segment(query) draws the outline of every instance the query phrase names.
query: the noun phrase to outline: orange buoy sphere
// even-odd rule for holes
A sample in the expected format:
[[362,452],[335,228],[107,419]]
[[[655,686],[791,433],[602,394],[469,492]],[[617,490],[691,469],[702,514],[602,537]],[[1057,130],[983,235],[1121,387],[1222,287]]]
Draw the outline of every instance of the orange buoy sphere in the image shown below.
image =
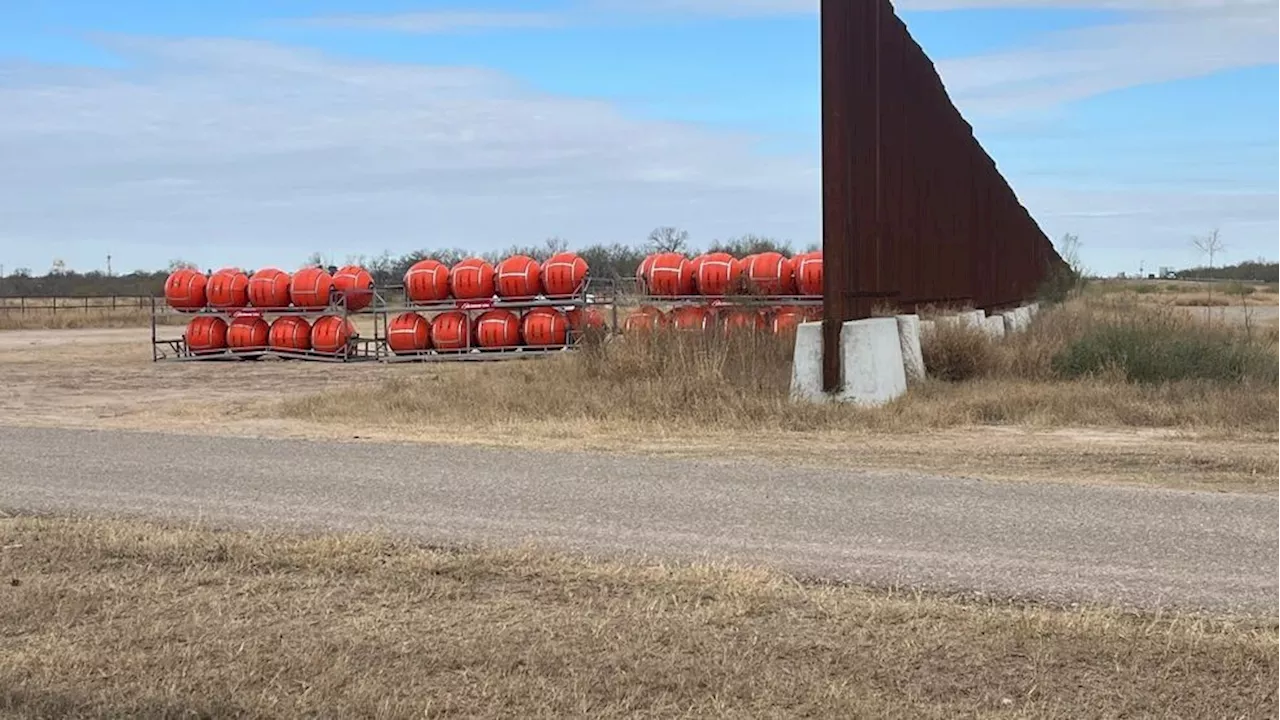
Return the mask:
[[566,311],[565,314],[570,327],[577,331],[582,331],[589,328],[594,329],[605,329],[607,325],[604,315],[597,309],[593,307],[591,308],[572,308]]
[[495,269],[496,279],[496,294],[505,299],[518,300],[532,299],[541,293],[541,269],[539,263],[526,255],[515,255],[502,260]]
[[311,328],[310,341],[312,349],[317,352],[329,354],[337,354],[348,346],[349,341],[356,335],[355,327],[348,319],[334,315],[325,315],[315,320]]
[[245,308],[248,304],[248,290],[249,278],[237,268],[224,268],[213,273],[207,280],[205,291],[207,303],[211,307],[225,310]]
[[739,331],[756,331],[766,329],[767,323],[764,314],[757,310],[746,308],[734,308],[723,315],[723,325],[726,331],[730,332]]
[[567,297],[577,294],[583,287],[589,273],[588,263],[574,252],[555,253],[541,265],[543,293],[548,297]]
[[430,259],[424,259],[412,265],[404,276],[403,281],[407,298],[410,302],[421,303],[435,302],[447,299],[450,293],[449,284],[450,271],[446,265],[436,260]]
[[192,319],[187,328],[185,335],[187,349],[193,352],[203,352],[226,349],[227,345],[227,324],[222,318],[215,316],[201,316]]
[[255,316],[235,317],[228,326],[227,335],[227,344],[230,348],[240,350],[266,348],[269,340],[270,326],[263,318]]
[[696,305],[687,305],[673,309],[670,314],[670,323],[676,330],[694,331],[705,330],[715,327],[715,317],[711,310],[705,307]]
[[693,265],[689,260],[679,253],[663,253],[655,256],[649,271],[650,278],[649,291],[651,295],[667,297],[693,295]]
[[427,350],[431,347],[430,322],[420,314],[412,312],[408,312],[395,316],[388,325],[387,334],[387,343],[390,350],[395,353],[400,354],[419,352]]
[[774,334],[781,334],[789,332],[794,332],[797,326],[808,319],[804,308],[793,306],[784,306],[777,309],[770,321],[770,328]]
[[624,332],[639,331],[649,331],[665,327],[667,323],[667,316],[660,310],[652,306],[641,306],[628,314],[623,323]]
[[702,256],[695,273],[695,284],[699,293],[706,296],[721,296],[738,290],[742,274],[742,263],[727,253],[713,253]]
[[649,292],[649,284],[651,280],[651,276],[650,271],[652,267],[653,261],[656,256],[655,254],[650,254],[645,256],[637,268],[636,273],[636,277],[639,282],[641,290],[646,293]]
[[290,287],[290,298],[293,305],[299,308],[308,309],[320,309],[328,306],[334,286],[333,279],[325,269],[318,267],[307,267],[298,271],[292,276]]
[[477,319],[475,325],[476,342],[480,347],[487,348],[513,347],[519,344],[520,336],[520,322],[518,317],[511,311],[504,309],[494,309],[482,313]]
[[334,286],[340,297],[345,298],[346,308],[350,311],[356,311],[366,308],[372,303],[374,296],[374,282],[370,273],[362,267],[355,265],[348,265],[339,269],[332,279]]
[[251,305],[258,308],[287,308],[290,303],[290,295],[291,277],[288,273],[276,268],[266,268],[255,272],[248,280],[248,298]]
[[545,307],[539,307],[528,311],[521,320],[520,327],[520,333],[525,345],[534,346],[563,346],[567,342],[569,322],[565,314],[555,308]]
[[805,296],[823,296],[823,255],[820,250],[799,255],[793,258],[794,275],[798,293]]
[[795,293],[793,267],[789,259],[776,252],[766,252],[752,256],[746,268],[747,285],[755,292],[767,295],[786,295]]
[[170,274],[165,283],[164,291],[167,304],[173,309],[183,311],[189,311],[201,309],[206,305],[206,290],[207,278],[201,273],[193,269],[183,268]]
[[496,291],[495,282],[495,269],[491,264],[480,258],[467,258],[454,265],[450,270],[449,283],[453,297],[457,299],[487,299],[493,297]]
[[470,346],[470,320],[467,314],[461,311],[448,311],[438,315],[431,320],[430,334],[433,346],[439,350],[461,350]]
[[292,315],[278,317],[270,326],[268,344],[270,348],[283,351],[306,351],[311,349],[310,335],[311,331],[311,326],[303,317]]

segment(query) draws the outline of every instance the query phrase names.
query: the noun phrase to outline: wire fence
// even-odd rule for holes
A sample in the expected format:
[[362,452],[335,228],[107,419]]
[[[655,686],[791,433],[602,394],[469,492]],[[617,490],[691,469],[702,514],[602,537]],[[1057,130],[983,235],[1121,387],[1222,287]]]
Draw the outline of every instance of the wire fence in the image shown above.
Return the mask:
[[0,314],[56,313],[124,311],[149,311],[152,306],[152,296],[114,296],[82,297],[27,296],[9,297],[0,297]]

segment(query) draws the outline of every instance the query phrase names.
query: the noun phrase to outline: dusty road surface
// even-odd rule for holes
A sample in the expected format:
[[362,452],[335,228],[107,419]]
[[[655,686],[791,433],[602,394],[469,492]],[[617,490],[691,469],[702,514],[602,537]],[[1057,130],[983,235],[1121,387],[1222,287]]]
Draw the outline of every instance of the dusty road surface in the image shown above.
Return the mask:
[[1277,501],[1274,497],[1055,484],[1028,485],[834,469],[799,469],[782,463],[642,458],[454,446],[187,436],[113,430],[3,427],[0,431],[0,508],[138,515],[279,527],[391,531],[440,542],[533,543],[547,548],[674,559],[759,563],[822,578],[1048,600],[1270,614],[1277,610]]

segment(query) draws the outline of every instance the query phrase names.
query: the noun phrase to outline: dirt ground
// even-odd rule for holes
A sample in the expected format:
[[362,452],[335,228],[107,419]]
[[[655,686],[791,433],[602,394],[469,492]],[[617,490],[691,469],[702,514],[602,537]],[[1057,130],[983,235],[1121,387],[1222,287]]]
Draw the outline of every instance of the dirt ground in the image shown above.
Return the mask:
[[568,423],[522,423],[480,430],[428,424],[410,427],[360,423],[319,423],[279,417],[278,406],[286,399],[404,374],[471,372],[466,364],[427,367],[261,361],[256,363],[152,362],[147,329],[0,332],[0,424],[131,429],[260,437],[359,438],[374,441],[412,441],[595,450],[652,456],[721,457],[726,453],[802,464],[874,470],[903,470],[993,479],[1131,483],[1185,488],[1276,493],[1276,435],[1200,433],[1168,429],[1044,429],[986,426],[897,435],[884,433],[814,432],[783,434],[761,443],[758,437],[711,431],[676,438],[600,433]]

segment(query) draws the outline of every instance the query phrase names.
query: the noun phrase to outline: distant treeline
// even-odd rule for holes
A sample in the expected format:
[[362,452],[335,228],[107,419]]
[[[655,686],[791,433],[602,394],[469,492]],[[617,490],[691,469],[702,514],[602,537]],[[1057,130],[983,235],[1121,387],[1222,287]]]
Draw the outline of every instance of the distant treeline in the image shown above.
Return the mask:
[[1179,271],[1174,274],[1180,279],[1209,279],[1232,280],[1244,282],[1275,283],[1280,281],[1280,262],[1246,261],[1238,264],[1212,268],[1204,267],[1198,267]]
[[[22,269],[0,279],[0,297],[39,296],[47,297],[142,296],[163,294],[164,283],[170,272],[179,268],[196,266],[181,260],[173,260],[165,270],[137,271],[124,275],[109,275],[96,271],[81,273],[69,270],[56,270],[40,277]],[[702,251],[690,246],[687,232],[671,227],[654,229],[645,243],[637,245],[597,244],[573,250],[586,260],[594,277],[632,277],[645,256],[653,252],[680,252],[691,257]],[[358,264],[368,269],[379,286],[399,285],[409,267],[422,259],[434,259],[449,265],[475,254],[459,248],[414,251],[397,257],[387,253],[375,257],[349,256],[341,261],[314,254],[293,268],[280,268],[292,271],[304,266]],[[704,252],[728,252],[738,257],[753,253],[775,251],[789,255],[794,253],[789,242],[753,235],[746,235],[739,238],[712,242]],[[514,254],[525,254],[541,262],[555,253],[569,249],[568,243],[558,238],[552,238],[537,246],[513,246],[501,251],[479,254],[493,264]],[[818,249],[815,244],[804,249]],[[242,268],[249,273],[256,268]]]

